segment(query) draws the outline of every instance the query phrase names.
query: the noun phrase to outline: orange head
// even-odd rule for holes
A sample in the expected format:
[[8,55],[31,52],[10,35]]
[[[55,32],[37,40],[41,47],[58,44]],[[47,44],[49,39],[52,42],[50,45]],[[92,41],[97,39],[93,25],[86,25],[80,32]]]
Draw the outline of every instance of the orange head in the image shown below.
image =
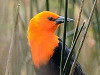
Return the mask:
[[[54,49],[54,48],[58,46],[59,40],[58,42],[58,38],[54,33],[57,28],[60,24],[64,22],[64,17],[59,16],[56,14],[48,11],[44,11],[34,16],[30,21],[27,33],[28,33],[28,37],[27,35],[29,43],[31,49],[32,59],[34,63],[35,67],[37,67],[37,68],[42,65],[47,63],[52,55],[53,55]],[[73,19],[69,19],[69,18],[66,20],[70,21]]]

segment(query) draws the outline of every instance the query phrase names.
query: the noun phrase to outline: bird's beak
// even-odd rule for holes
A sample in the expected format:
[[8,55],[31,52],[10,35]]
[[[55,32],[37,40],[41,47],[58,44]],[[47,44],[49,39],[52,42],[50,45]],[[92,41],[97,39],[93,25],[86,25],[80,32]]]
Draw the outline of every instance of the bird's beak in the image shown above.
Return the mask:
[[[64,17],[60,16],[59,15],[58,19],[55,20],[57,24],[64,23],[65,19]],[[74,19],[67,18],[67,22],[72,22],[73,20]]]

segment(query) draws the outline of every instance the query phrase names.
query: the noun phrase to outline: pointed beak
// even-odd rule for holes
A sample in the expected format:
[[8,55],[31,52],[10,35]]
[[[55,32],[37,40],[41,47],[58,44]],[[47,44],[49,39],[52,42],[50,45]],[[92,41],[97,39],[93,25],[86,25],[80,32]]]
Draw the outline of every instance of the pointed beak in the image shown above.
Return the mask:
[[[59,15],[58,19],[55,20],[57,24],[59,24],[64,23],[65,19],[64,17],[60,16]],[[72,22],[73,20],[74,19],[67,18],[67,22]]]

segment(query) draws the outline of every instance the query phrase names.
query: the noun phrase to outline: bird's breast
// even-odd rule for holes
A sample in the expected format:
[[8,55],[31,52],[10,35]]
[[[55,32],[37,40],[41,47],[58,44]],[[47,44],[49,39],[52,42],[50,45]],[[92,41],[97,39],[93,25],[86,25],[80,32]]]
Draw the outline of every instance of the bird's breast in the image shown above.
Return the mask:
[[37,36],[32,34],[28,35],[31,37],[28,38],[30,45],[31,49],[32,57],[35,67],[39,68],[42,64],[43,65],[47,64],[47,63],[50,59],[54,52],[54,49],[58,46],[59,40],[58,42],[58,37],[57,36],[52,34],[51,36],[51,34],[47,35],[46,34],[44,35],[38,35],[37,33]]

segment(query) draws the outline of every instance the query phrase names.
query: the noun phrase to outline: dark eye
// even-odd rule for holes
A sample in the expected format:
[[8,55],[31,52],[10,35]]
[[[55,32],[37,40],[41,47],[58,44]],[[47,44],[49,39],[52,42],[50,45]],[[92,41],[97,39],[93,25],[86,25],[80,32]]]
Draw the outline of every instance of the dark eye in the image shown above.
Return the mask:
[[56,20],[52,17],[49,17],[47,18],[51,21],[55,21]]

